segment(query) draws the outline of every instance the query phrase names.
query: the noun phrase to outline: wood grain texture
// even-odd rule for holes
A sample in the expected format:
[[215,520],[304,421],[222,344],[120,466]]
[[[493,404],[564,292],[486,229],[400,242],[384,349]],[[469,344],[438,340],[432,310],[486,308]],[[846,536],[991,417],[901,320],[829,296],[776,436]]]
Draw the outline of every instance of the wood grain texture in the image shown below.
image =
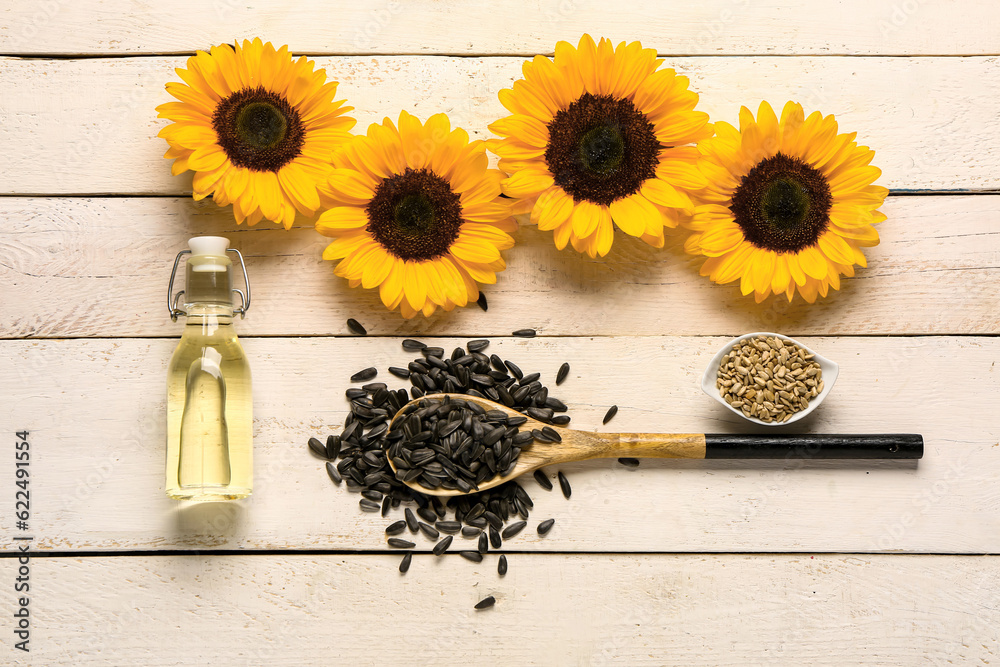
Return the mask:
[[[787,429],[794,433],[923,433],[926,455],[919,462],[743,461],[645,461],[634,471],[609,459],[563,466],[574,488],[571,501],[526,479],[525,487],[536,502],[528,528],[507,547],[535,551],[752,551],[1000,553],[1000,434],[993,404],[1000,393],[1000,339],[989,337],[842,337],[803,339],[808,346],[840,364],[840,378],[818,411]],[[31,431],[34,548],[50,551],[146,549],[384,549],[386,519],[359,512],[357,495],[333,484],[306,445],[307,438],[337,432],[345,417],[347,377],[361,367],[402,365],[414,356],[402,350],[398,339],[262,338],[244,340],[254,377],[255,492],[249,502],[183,505],[164,496],[165,367],[175,342],[164,339],[5,341],[0,344],[0,424],[8,431]],[[550,392],[570,406],[574,428],[596,429],[611,402],[620,405],[618,416],[600,431],[774,432],[745,423],[700,392],[700,374],[725,339],[706,337],[495,339],[488,350],[513,360],[526,372],[538,371],[549,385],[563,360],[572,363],[570,378]],[[547,538],[535,535],[535,524],[551,516],[557,523]],[[0,467],[0,488],[13,488],[13,466]],[[403,383],[382,372],[379,377],[397,387]],[[462,339],[438,340],[448,350]],[[434,544],[419,537],[418,548],[425,551]]]
[[[729,667],[765,665],[966,665],[995,663],[1000,647],[1000,614],[994,600],[1000,581],[998,557],[718,555],[699,556],[545,555],[510,554],[508,575],[497,577],[495,555],[476,565],[456,556],[416,556],[406,576],[397,571],[399,555],[282,556],[158,556],[33,559],[31,664],[53,666],[165,666],[207,664],[302,667],[331,665],[671,665]],[[12,582],[17,561],[0,560],[0,576]],[[494,608],[476,612],[472,605],[489,594],[498,599]],[[0,650],[4,659],[24,660],[7,640]]]
[[246,256],[253,287],[253,304],[247,318],[237,324],[242,335],[347,334],[346,318],[358,317],[373,335],[504,335],[529,325],[544,335],[653,335],[670,334],[731,335],[760,330],[791,334],[987,334],[1000,332],[995,286],[1000,278],[999,196],[892,196],[883,209],[890,218],[879,226],[883,244],[868,250],[869,267],[843,283],[843,289],[814,305],[774,298],[761,306],[741,295],[736,285],[718,286],[697,274],[700,263],[679,251],[680,240],[659,251],[620,234],[609,257],[596,261],[571,251],[556,251],[549,234],[524,226],[496,285],[483,287],[491,305],[485,313],[475,306],[407,321],[383,308],[376,290],[350,289],[320,257],[327,240],[309,228],[236,227],[230,213],[210,203],[162,198],[0,198],[0,337],[139,336],[178,336],[179,326],[170,321],[165,307],[167,282],[174,256],[194,234],[223,234]]
[[615,40],[638,40],[668,54],[883,54],[887,55],[996,54],[1000,42],[994,29],[1000,14],[992,0],[952,0],[945,2],[882,0],[848,0],[836,3],[803,3],[792,0],[705,0],[695,3],[666,2],[602,4],[592,0],[553,0],[490,2],[383,0],[353,2],[260,0],[251,3],[240,0],[174,0],[170,3],[114,2],[72,2],[68,0],[36,0],[7,4],[0,34],[0,53],[84,54],[186,52],[238,38],[260,36],[303,53],[441,53],[471,55],[551,53],[557,40],[575,41],[582,32],[596,31]]
[[[670,57],[668,65],[689,76],[702,97],[699,108],[716,120],[736,122],[741,104],[755,109],[763,97],[779,107],[791,98],[808,108],[836,114],[844,132],[857,131],[860,142],[878,151],[874,163],[884,171],[879,183],[898,190],[986,190],[1000,188],[1000,72],[996,57],[943,58],[811,57]],[[190,174],[173,177],[163,156],[167,144],[155,135],[167,122],[156,118],[155,106],[173,99],[165,92],[165,83],[178,80],[172,69],[185,64],[186,57],[175,56],[71,60],[0,58],[0,84],[5,122],[0,127],[0,169],[5,174],[0,193],[13,194],[177,194],[190,192]],[[342,83],[338,93],[355,107],[360,131],[386,115],[396,118],[401,108],[422,117],[446,111],[454,124],[466,128],[475,139],[487,137],[487,125],[505,113],[496,93],[520,76],[523,57],[468,58],[405,56],[317,57],[317,64]]]

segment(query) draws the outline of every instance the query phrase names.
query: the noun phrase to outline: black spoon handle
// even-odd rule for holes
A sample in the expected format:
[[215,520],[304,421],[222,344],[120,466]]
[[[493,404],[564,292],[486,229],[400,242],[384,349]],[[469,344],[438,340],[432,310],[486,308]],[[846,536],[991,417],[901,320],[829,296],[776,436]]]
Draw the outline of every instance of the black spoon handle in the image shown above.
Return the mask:
[[742,435],[736,434],[705,434],[705,459],[920,459],[923,454],[923,437],[918,434],[880,434],[876,435],[850,434],[827,435],[793,434],[766,435],[762,434]]

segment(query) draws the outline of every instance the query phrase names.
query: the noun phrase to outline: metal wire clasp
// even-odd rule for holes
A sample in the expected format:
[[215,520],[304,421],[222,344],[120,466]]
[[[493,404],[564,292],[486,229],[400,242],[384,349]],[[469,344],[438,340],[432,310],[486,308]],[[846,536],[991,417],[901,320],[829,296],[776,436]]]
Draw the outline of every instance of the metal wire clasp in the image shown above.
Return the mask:
[[[182,255],[191,254],[191,249],[179,251],[175,258],[168,286],[167,305],[171,320],[176,322],[179,315],[187,316],[186,312],[179,308],[180,297],[184,294],[184,289],[173,295],[173,288],[176,274]],[[251,304],[251,288],[243,257],[239,250],[229,247],[226,252],[233,252],[238,257],[244,278],[244,282],[246,290],[245,294],[240,289],[234,288],[233,292],[240,296],[240,305],[233,310],[233,315],[239,314],[242,320],[245,316]]]

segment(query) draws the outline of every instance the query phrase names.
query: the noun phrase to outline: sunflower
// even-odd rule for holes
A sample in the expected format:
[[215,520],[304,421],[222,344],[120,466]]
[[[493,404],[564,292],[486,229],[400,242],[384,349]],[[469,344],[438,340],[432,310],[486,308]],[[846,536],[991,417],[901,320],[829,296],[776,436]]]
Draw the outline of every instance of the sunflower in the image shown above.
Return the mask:
[[877,246],[880,237],[872,225],[887,218],[878,209],[889,190],[872,184],[881,174],[880,169],[870,165],[875,152],[854,142],[856,133],[839,134],[835,117],[814,112],[806,119],[801,105],[788,101],[779,121],[768,102],[761,103],[755,120],[749,108],[741,108],[739,130],[725,122],[716,122],[716,136],[698,145],[703,157],[698,166],[710,183],[697,196],[699,204],[684,225],[693,232],[684,243],[686,252],[707,257],[700,272],[720,285],[739,279],[743,295],[753,293],[758,304],[772,294],[784,293],[790,302],[797,290],[807,302],[814,303],[818,295],[826,296],[830,287],[840,289],[840,275],[854,276],[854,265],[867,266],[861,247]]
[[263,44],[259,38],[233,46],[225,44],[211,48],[211,54],[201,51],[188,60],[188,69],[175,70],[186,83],[166,83],[167,91],[180,101],[158,105],[159,116],[174,121],[158,133],[171,145],[164,157],[174,160],[171,171],[175,176],[189,169],[194,171],[193,190],[195,201],[210,195],[222,207],[232,202],[236,222],[254,225],[263,218],[291,227],[297,212],[312,217],[320,206],[317,184],[325,179],[330,170],[329,162],[336,147],[347,139],[355,121],[343,114],[353,109],[334,99],[338,82],[326,82],[326,74],[303,56],[294,61],[285,46],[276,51],[271,43]]
[[500,197],[503,173],[489,168],[483,141],[470,142],[466,131],[452,128],[446,114],[434,114],[424,124],[403,110],[397,126],[388,118],[370,126],[366,136],[356,136],[335,155],[332,173],[321,192],[333,206],[319,217],[315,228],[322,234],[336,238],[323,252],[324,259],[339,261],[334,273],[349,280],[350,287],[379,288],[382,301],[391,310],[399,308],[404,318],[412,318],[418,311],[429,317],[439,306],[446,311],[478,300],[478,283],[496,283],[496,273],[506,267],[499,251],[512,247],[515,241],[508,233],[516,230],[509,203]]
[[654,246],[664,246],[664,227],[677,227],[680,211],[693,206],[688,192],[706,184],[695,164],[699,153],[692,144],[713,134],[706,113],[694,111],[699,96],[688,89],[688,79],[669,69],[659,69],[662,63],[653,49],[643,49],[639,42],[621,43],[615,48],[604,38],[597,44],[586,34],[575,48],[567,42],[557,43],[554,61],[540,55],[523,65],[524,78],[498,94],[502,105],[513,114],[491,124],[489,129],[504,139],[491,141],[490,148],[500,157],[499,167],[511,175],[502,184],[504,194],[519,200],[514,206],[515,213],[530,213],[530,220],[542,230],[554,230],[554,241],[559,250],[569,244],[592,257],[607,255],[612,245],[615,227]]

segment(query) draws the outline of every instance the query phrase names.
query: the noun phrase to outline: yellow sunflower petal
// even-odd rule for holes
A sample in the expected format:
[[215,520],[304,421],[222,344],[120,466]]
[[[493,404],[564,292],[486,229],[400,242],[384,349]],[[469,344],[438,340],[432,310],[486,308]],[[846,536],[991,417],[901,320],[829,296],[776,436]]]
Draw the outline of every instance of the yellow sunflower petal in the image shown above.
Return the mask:
[[323,212],[318,218],[315,224],[316,230],[325,235],[335,235],[341,233],[345,230],[354,230],[366,227],[370,221],[364,208],[356,207],[336,207]]
[[570,216],[573,210],[573,199],[559,187],[552,187],[541,194],[538,198],[531,211],[531,222],[544,231],[552,230],[563,224]]
[[632,236],[641,237],[646,231],[648,226],[654,227],[658,226],[662,227],[662,214],[648,199],[638,194],[622,198],[611,203],[609,207],[613,222],[624,232]]
[[591,235],[596,229],[601,220],[610,215],[607,208],[587,201],[580,201],[575,204],[571,218],[574,236],[579,239],[583,239]]
[[524,170],[516,173],[503,181],[502,186],[503,193],[510,197],[521,198],[527,198],[534,197],[554,184],[552,175],[544,172],[531,170]]
[[801,250],[797,253],[797,257],[804,273],[810,278],[821,279],[827,276],[829,269],[829,265],[823,254],[814,245]]

